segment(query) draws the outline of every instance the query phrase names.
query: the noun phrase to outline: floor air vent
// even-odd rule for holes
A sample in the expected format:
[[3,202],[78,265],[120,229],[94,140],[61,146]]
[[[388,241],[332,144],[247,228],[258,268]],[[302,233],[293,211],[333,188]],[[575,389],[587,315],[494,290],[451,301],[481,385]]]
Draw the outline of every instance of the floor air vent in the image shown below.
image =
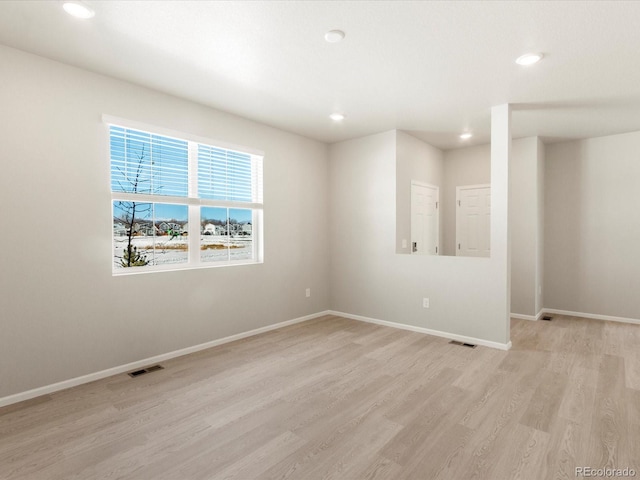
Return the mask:
[[133,377],[137,377],[145,374],[164,369],[165,368],[160,365],[155,365],[142,369],[138,370],[128,373],[129,376],[133,378]]
[[551,321],[553,317],[549,316],[544,316],[543,315],[542,320],[547,321]]
[[453,340],[448,343],[455,345],[462,346],[470,348],[476,348],[476,345],[474,344],[466,343],[458,341]]

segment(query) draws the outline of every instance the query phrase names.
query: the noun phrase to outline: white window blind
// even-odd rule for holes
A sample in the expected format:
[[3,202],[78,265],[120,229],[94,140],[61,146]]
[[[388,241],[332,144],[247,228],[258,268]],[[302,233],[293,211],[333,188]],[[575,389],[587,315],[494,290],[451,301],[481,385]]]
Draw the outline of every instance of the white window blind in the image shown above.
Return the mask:
[[248,154],[206,145],[198,144],[198,194],[200,198],[216,200],[243,202],[262,202],[261,193],[252,187],[255,183],[255,178],[259,168],[259,162],[255,160]]
[[113,192],[122,192],[185,197],[188,193],[188,141],[173,138],[111,125],[110,130],[111,160],[111,187]]

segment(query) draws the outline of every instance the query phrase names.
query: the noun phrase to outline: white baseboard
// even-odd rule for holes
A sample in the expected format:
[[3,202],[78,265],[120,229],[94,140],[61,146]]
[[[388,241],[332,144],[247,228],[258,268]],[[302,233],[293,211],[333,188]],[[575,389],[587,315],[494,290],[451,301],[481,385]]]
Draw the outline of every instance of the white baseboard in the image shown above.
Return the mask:
[[83,384],[140,368],[156,363],[193,353],[227,343],[253,336],[270,331],[330,314],[329,310],[270,325],[208,342],[163,354],[89,374],[23,392],[0,398],[0,407],[9,405]]
[[545,308],[542,312],[547,313],[579,317],[593,319],[626,323],[640,324],[640,319],[636,319],[623,317],[619,317],[606,315],[594,314],[587,313]]
[[462,335],[403,324],[356,315],[329,310],[328,314],[339,316],[360,321],[411,331],[426,334],[474,344],[502,350],[509,350],[512,345],[511,341],[505,344]]
[[537,321],[544,315],[545,311],[546,310],[542,310],[536,315],[530,315],[511,313],[510,316],[512,318],[527,320],[533,321]]

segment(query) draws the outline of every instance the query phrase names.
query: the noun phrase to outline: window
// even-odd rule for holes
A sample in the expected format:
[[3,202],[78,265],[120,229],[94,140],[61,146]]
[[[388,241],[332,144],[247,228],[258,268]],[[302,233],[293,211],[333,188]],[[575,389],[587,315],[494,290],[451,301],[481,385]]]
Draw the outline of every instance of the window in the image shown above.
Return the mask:
[[208,143],[109,124],[113,231],[113,274],[221,265],[256,263],[261,261],[262,175],[262,156],[212,145]]

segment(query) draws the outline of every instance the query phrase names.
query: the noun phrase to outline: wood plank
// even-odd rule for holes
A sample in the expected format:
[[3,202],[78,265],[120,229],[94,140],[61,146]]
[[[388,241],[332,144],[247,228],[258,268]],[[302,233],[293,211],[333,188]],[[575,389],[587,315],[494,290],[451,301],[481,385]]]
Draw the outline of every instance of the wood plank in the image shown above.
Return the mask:
[[530,401],[529,406],[520,419],[520,424],[529,426],[545,432],[549,432],[551,424],[555,421],[568,383],[568,375],[558,374],[548,371],[544,371],[540,373],[540,382]]
[[625,383],[627,388],[636,390],[640,391],[640,351],[636,350],[630,352],[624,356],[625,376]]
[[628,456],[629,443],[628,432],[626,396],[624,366],[624,359],[620,357],[611,355],[603,355],[600,366],[589,447],[590,466],[596,468],[618,468],[623,465]]

